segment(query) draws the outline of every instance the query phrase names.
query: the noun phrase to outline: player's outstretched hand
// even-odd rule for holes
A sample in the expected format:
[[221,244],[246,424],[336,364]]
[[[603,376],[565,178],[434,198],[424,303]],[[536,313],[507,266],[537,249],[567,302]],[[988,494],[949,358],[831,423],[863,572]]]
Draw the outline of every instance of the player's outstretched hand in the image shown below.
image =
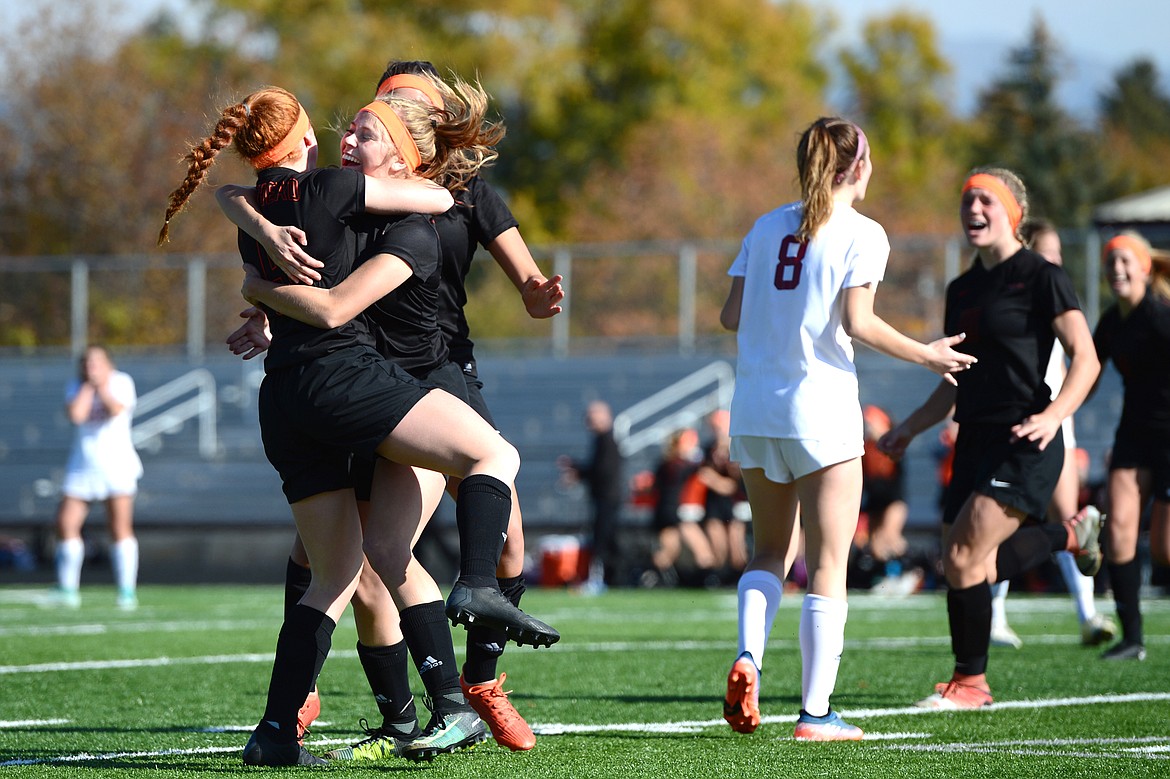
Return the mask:
[[957,386],[957,381],[954,374],[967,369],[973,364],[977,362],[976,358],[963,352],[955,351],[952,347],[965,339],[965,332],[960,334],[939,339],[928,344],[928,359],[926,365],[929,369],[940,375],[951,384]]
[[558,304],[566,297],[561,282],[564,278],[560,275],[555,275],[549,279],[544,279],[537,277],[529,279],[522,290],[522,297],[527,311],[531,318],[538,319],[549,318],[561,312],[563,308]]

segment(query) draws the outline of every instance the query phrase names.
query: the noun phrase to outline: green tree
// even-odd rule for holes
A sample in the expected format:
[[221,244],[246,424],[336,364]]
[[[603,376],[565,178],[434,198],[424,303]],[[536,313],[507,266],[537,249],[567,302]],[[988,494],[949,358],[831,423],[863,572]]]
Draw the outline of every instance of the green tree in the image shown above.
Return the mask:
[[1061,56],[1060,49],[1041,18],[1036,18],[1028,42],[1010,53],[1007,73],[980,96],[976,120],[976,140],[970,147],[969,162],[973,165],[993,164],[1009,168],[1021,175],[1028,189],[1033,214],[1044,215],[1063,225],[1086,225],[1092,208],[1105,190],[1106,173],[1099,152],[1098,137],[1090,130],[1079,126],[1055,101],[1055,89],[1059,80]]
[[1160,75],[1155,64],[1150,59],[1138,59],[1117,72],[1111,89],[1100,98],[1100,109],[1105,126],[1124,132],[1137,141],[1143,143],[1163,141],[1170,137],[1170,98],[1160,87]]
[[1110,90],[1103,94],[1100,101],[1104,144],[1110,151],[1107,161],[1109,171],[1110,189],[1105,194],[1109,199],[1165,184],[1165,171],[1170,165],[1170,99],[1160,86],[1160,76],[1153,62],[1140,58],[1118,71]]
[[860,46],[840,53],[853,108],[853,117],[866,131],[873,150],[876,173],[864,208],[892,230],[904,232],[949,232],[953,227],[953,195],[957,179],[962,173],[956,161],[956,150],[961,147],[962,130],[950,111],[951,66],[938,50],[934,28],[927,18],[907,11],[899,11],[888,16],[871,19],[864,26]]

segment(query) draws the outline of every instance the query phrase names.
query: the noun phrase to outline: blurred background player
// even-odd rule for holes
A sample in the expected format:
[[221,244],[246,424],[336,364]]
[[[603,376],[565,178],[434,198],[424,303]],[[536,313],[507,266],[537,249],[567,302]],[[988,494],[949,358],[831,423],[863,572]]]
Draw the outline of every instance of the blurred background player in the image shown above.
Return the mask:
[[66,413],[75,430],[62,488],[62,497],[56,514],[58,602],[71,608],[80,605],[79,583],[85,552],[81,532],[92,502],[103,501],[111,541],[110,556],[118,592],[117,601],[119,608],[131,610],[137,607],[136,587],[138,566],[138,543],[133,530],[133,511],[138,482],[143,472],[142,463],[132,443],[132,418],[137,399],[135,385],[132,376],[117,370],[104,346],[90,345],[80,359],[78,376],[66,387]]
[[1102,654],[1104,660],[1144,660],[1145,652],[1140,598],[1141,564],[1137,552],[1142,510],[1150,505],[1150,551],[1153,562],[1164,565],[1170,563],[1170,274],[1163,264],[1154,265],[1150,244],[1137,233],[1123,233],[1106,242],[1102,254],[1104,272],[1116,301],[1103,315],[1093,336],[1101,363],[1112,360],[1122,378],[1124,388],[1123,405],[1110,456],[1108,485],[1109,520],[1106,526],[1107,567],[1122,633],[1121,640]]

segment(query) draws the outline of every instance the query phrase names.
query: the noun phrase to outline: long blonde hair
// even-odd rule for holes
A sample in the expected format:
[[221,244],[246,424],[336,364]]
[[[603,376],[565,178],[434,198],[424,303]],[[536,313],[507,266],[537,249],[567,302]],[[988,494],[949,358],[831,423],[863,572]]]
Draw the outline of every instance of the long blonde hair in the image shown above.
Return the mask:
[[857,158],[862,142],[862,135],[855,124],[839,117],[822,117],[805,130],[800,139],[797,149],[797,163],[802,195],[803,213],[797,236],[801,241],[810,241],[832,213],[832,189]]
[[417,173],[453,191],[466,188],[467,182],[483,168],[496,160],[499,155],[494,147],[502,140],[506,131],[503,123],[486,119],[490,98],[479,83],[472,84],[456,77],[451,85],[444,84],[441,79],[430,78],[437,86],[442,85],[444,108],[438,109],[420,102],[396,97],[376,98],[391,105],[402,120],[418,147],[422,161]]

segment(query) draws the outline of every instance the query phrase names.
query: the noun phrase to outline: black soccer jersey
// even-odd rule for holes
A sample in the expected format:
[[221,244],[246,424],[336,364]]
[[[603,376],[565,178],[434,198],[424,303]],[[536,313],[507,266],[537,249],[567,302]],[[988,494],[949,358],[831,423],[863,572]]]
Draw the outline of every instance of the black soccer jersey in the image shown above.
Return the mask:
[[1031,251],[1024,249],[988,270],[979,260],[947,286],[945,328],[947,336],[966,332],[966,339],[954,348],[977,357],[978,362],[955,376],[958,381],[955,420],[961,424],[970,423],[1012,424],[1047,407],[1053,394],[1043,379],[1055,338],[1051,320],[1063,312],[1080,308],[1073,285],[1064,270]]
[[1095,348],[1103,366],[1111,358],[1123,380],[1124,400],[1119,429],[1154,428],[1170,432],[1170,304],[1148,292],[1138,305],[1124,318],[1116,304],[1104,313],[1094,333]]
[[[346,223],[365,208],[365,178],[359,171],[325,168],[299,173],[287,168],[271,167],[258,172],[256,192],[260,213],[275,225],[294,225],[304,230],[310,241],[305,251],[325,263],[315,287],[330,288],[350,274],[356,259],[356,237]],[[309,361],[355,344],[374,344],[364,322],[356,320],[334,329],[320,329],[267,309],[273,339],[265,359],[265,369],[269,372],[292,365]],[[239,251],[244,262],[257,267],[264,279],[287,284],[290,279],[271,261],[259,243],[240,230],[238,240]]]
[[441,281],[439,239],[430,216],[416,214],[397,219],[383,220],[383,226],[371,236],[362,261],[379,254],[391,254],[405,262],[412,268],[412,276],[400,286],[370,306],[364,313],[375,340],[378,351],[387,359],[397,363],[414,376],[422,378],[447,361],[447,348],[438,323],[438,304]]
[[467,301],[465,281],[478,245],[487,246],[502,233],[519,225],[499,194],[478,176],[470,180],[467,190],[455,193],[455,206],[435,220],[442,249],[442,285],[439,297],[439,323],[450,351],[449,359],[462,365],[473,361],[473,344],[469,337],[469,329],[463,309]]

